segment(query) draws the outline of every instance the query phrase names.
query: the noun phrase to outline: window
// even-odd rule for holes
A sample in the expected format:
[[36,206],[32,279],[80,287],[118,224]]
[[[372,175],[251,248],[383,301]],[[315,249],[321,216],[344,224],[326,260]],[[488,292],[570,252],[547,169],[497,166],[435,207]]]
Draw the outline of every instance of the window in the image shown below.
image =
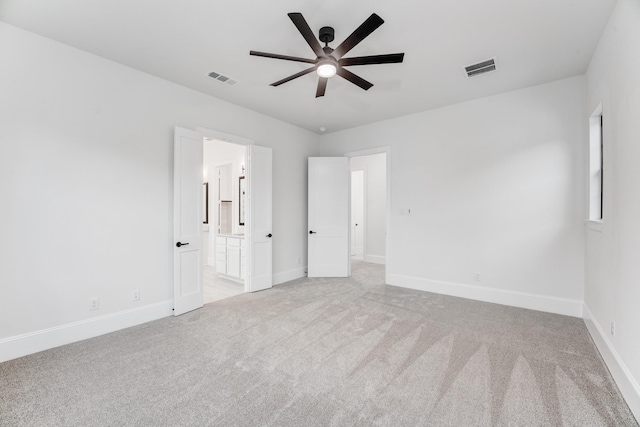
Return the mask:
[[603,221],[603,122],[602,105],[600,104],[591,116],[589,120],[589,216],[589,220],[596,221]]

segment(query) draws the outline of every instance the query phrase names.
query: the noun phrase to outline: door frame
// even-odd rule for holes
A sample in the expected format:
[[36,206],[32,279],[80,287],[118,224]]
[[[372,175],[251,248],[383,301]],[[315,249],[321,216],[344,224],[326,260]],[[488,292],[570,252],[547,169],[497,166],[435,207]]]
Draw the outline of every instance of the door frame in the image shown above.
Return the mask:
[[[392,254],[390,248],[390,243],[391,229],[390,225],[391,211],[391,146],[382,146],[368,149],[348,152],[343,155],[350,158],[385,153],[386,155],[386,186],[385,233],[385,285],[390,283],[392,260]],[[349,267],[351,262],[351,257],[349,256]],[[351,239],[349,236],[349,244],[351,243]],[[352,249],[349,248],[349,255]],[[349,217],[351,214],[349,211]]]
[[[245,146],[245,155],[244,162],[246,169],[245,176],[249,176],[251,174],[250,167],[248,160],[249,153],[248,146],[255,144],[254,140],[247,138],[210,129],[196,126],[195,130],[205,137],[239,145]],[[245,223],[250,225],[246,229],[250,230],[250,226],[252,223],[252,218],[250,209],[245,209]],[[245,240],[245,248],[247,248],[247,252],[246,265],[249,266],[251,261],[249,255],[249,241]],[[249,281],[245,272],[244,288],[243,291],[245,293],[250,292],[249,285]],[[247,192],[251,194],[250,180],[248,180]],[[250,201],[247,201],[247,208],[249,208]],[[244,233],[246,238],[248,233]]]

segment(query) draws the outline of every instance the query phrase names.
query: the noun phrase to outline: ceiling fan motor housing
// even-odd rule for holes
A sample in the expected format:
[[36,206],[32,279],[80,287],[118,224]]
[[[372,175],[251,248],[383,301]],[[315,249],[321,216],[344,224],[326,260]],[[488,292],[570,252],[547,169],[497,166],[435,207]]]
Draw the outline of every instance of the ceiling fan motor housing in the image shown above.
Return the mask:
[[326,26],[322,27],[319,31],[319,40],[324,43],[327,44],[333,41],[334,39],[334,28]]

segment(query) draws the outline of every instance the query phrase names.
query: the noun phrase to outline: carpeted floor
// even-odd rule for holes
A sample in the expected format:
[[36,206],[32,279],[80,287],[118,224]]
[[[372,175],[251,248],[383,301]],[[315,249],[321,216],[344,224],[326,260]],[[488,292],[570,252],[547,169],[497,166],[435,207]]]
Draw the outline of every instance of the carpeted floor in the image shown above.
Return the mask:
[[382,267],[358,262],[350,279],[300,279],[257,294],[244,294],[211,304],[177,318],[169,318],[0,364],[0,426],[372,426],[477,426],[637,426],[580,319],[438,295],[383,285]]

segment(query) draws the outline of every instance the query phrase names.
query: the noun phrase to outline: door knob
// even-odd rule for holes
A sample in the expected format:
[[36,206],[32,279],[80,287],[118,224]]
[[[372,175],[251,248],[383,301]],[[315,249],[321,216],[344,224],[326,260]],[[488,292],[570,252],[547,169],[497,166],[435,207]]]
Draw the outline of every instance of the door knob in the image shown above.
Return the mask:
[[317,233],[313,231],[309,231],[309,234],[315,234]]
[[182,246],[189,245],[189,243],[185,243],[177,242],[176,246],[179,248]]
[[271,238],[272,236],[272,235],[270,232],[267,236],[266,234],[266,237]]

